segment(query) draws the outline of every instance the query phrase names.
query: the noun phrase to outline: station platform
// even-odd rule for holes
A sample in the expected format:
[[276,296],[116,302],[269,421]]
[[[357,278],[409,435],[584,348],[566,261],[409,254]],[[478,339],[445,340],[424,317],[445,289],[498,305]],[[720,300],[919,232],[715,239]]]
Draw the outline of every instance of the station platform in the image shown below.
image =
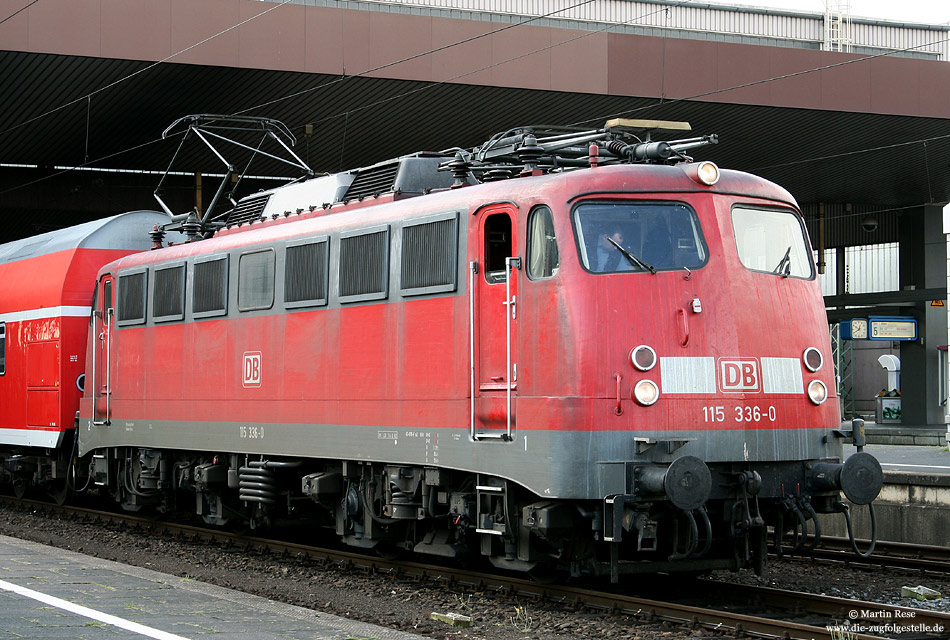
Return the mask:
[[[950,431],[946,425],[938,426],[926,426],[881,424],[866,420],[865,427],[866,436],[868,444],[920,446],[947,446],[950,435]],[[850,428],[850,422],[846,423]]]
[[[876,457],[881,464],[885,475],[898,473],[923,476],[934,475],[950,476],[950,451],[947,446],[894,445],[884,444],[869,444],[863,449]],[[857,451],[851,444],[845,444],[845,457]],[[935,484],[921,477],[920,482],[924,484]],[[948,477],[948,486],[950,486],[950,477]]]
[[[877,536],[879,540],[950,547],[950,453],[947,446],[923,446],[880,444],[869,444],[863,449],[876,457],[881,464],[884,475],[883,488],[874,503]],[[855,534],[858,538],[869,539],[871,535],[870,512],[866,506],[851,506]],[[844,519],[838,515],[821,515],[822,530],[829,535],[846,537],[847,531]],[[856,448],[846,443],[844,451],[846,457],[856,452]]]
[[222,588],[0,535],[0,638],[100,640],[195,640],[214,637],[235,640],[422,640],[421,636],[383,628]]

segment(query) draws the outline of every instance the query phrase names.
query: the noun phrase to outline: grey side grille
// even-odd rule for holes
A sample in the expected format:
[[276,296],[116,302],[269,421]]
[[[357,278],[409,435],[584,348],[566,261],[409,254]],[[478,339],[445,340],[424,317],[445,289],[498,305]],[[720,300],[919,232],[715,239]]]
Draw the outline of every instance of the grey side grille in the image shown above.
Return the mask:
[[227,275],[228,263],[225,257],[195,264],[194,271],[193,313],[209,313],[222,312],[226,309],[227,301]]
[[270,198],[270,194],[256,198],[244,200],[228,213],[226,225],[237,225],[246,222],[252,222],[262,219],[265,207]]
[[400,287],[404,295],[413,295],[451,291],[455,291],[457,266],[457,219],[454,214],[450,217],[404,227],[402,234],[402,258]]
[[339,293],[342,302],[354,302],[370,300],[383,299],[388,295],[389,233],[388,227],[382,230],[366,233],[357,233],[342,236],[340,242]]
[[399,162],[385,165],[373,167],[359,172],[341,200],[345,201],[362,198],[392,191],[399,169]]
[[153,314],[154,318],[175,319],[181,319],[184,311],[184,280],[185,266],[157,269],[154,275]]
[[298,303],[310,301],[314,304],[326,304],[327,298],[327,292],[328,240],[286,247],[285,276],[285,303]]
[[144,322],[145,316],[145,298],[146,276],[145,272],[119,276],[118,322]]

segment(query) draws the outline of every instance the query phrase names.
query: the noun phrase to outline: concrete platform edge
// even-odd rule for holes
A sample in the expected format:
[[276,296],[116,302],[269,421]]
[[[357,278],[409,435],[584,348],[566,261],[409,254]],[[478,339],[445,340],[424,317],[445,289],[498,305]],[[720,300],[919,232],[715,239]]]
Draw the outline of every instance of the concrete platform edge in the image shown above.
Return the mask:
[[379,640],[403,640],[422,637],[407,632],[394,630],[301,607],[273,601],[257,596],[194,580],[189,580],[148,569],[124,564],[21,539],[0,535],[0,542],[28,551],[66,559],[83,564],[91,568],[111,571],[131,577],[155,582],[175,588],[224,600],[234,604],[300,620],[308,620],[338,627],[357,637],[369,637]]

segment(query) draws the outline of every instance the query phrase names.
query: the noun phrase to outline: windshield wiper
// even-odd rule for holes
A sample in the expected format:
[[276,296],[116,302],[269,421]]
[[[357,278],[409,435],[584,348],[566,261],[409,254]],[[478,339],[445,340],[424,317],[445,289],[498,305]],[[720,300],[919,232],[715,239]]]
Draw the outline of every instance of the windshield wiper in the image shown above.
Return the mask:
[[634,255],[621,246],[618,242],[611,237],[605,235],[604,237],[620,251],[631,264],[643,270],[647,270],[651,272],[651,274],[656,274],[656,269],[651,265],[645,262]]
[[789,246],[785,253],[783,257],[773,271],[773,273],[780,274],[784,277],[788,277],[790,273],[790,256],[791,246]]

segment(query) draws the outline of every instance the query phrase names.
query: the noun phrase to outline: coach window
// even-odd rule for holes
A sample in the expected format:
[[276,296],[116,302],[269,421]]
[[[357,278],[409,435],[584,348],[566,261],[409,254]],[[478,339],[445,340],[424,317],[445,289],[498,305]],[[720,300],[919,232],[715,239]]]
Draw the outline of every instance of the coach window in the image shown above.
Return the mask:
[[559,254],[556,241],[551,210],[545,206],[540,206],[531,211],[528,223],[528,242],[527,253],[528,257],[527,270],[529,277],[536,279],[550,278],[557,273],[559,266]]
[[194,318],[200,318],[225,315],[227,310],[229,257],[225,255],[196,260],[194,266],[192,310]]
[[735,207],[732,212],[732,221],[738,255],[742,264],[750,270],[774,274],[779,276],[809,279],[813,277],[812,255],[807,243],[804,227],[798,216],[793,211],[750,207]]
[[6,338],[5,327],[5,323],[0,323],[0,375],[5,375],[5,348]]
[[275,272],[275,251],[271,249],[242,254],[239,259],[238,290],[238,307],[240,311],[247,311],[265,309],[270,309],[274,304]]

